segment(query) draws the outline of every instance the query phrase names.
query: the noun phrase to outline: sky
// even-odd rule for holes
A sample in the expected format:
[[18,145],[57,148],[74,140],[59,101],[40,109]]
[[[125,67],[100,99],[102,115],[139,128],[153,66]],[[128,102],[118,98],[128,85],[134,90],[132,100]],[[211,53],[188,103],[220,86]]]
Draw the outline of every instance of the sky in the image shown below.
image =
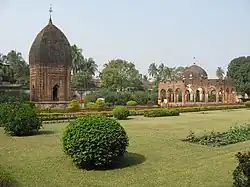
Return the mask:
[[72,45],[74,44],[83,49],[84,57],[93,57],[101,70],[104,63],[116,58],[121,58],[135,63],[137,69],[142,73],[147,73],[149,64],[154,62],[157,64],[163,63],[167,66],[171,67],[178,66],[189,66],[193,64],[193,57],[196,57],[195,63],[206,70],[210,78],[215,78],[217,66],[220,66],[226,70],[228,63],[235,57],[250,55],[250,0],[118,0],[76,0],[72,1],[66,0],[0,0],[0,15],[1,19],[0,40],[0,53],[6,53],[13,49],[21,53],[26,61],[28,61],[28,54],[32,43],[39,31],[48,24],[49,16],[49,8],[51,3],[53,8],[52,19],[54,24],[63,31]]

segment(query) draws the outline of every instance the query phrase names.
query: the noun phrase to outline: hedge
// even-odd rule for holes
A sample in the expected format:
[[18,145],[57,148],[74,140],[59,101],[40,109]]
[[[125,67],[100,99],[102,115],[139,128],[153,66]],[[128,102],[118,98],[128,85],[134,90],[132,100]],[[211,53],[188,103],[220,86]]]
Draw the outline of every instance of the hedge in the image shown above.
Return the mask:
[[[178,111],[179,113],[192,112],[206,111],[217,110],[225,110],[238,109],[245,108],[245,105],[220,105],[218,106],[213,106],[197,107],[193,107],[173,108],[169,108],[171,109],[163,108],[150,109],[138,110],[130,110],[130,116],[143,115],[144,115],[145,111],[147,112],[151,110],[158,110],[158,109],[166,111]],[[48,121],[63,120],[64,122],[71,119],[75,119],[78,117],[89,115],[101,114],[106,116],[111,117],[113,116],[112,111],[102,111],[98,112],[86,112],[66,113],[40,113],[40,118],[44,121]]]
[[158,109],[156,109],[146,110],[144,112],[144,117],[157,117],[172,116],[179,116],[180,112],[177,110],[173,109],[171,110],[170,108],[170,110],[162,108]]

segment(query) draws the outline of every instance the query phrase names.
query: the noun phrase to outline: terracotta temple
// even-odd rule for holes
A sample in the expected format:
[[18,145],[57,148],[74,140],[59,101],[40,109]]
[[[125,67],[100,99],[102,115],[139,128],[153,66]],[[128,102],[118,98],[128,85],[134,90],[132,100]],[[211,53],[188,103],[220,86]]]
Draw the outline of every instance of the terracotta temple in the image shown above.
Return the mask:
[[36,102],[50,102],[69,101],[71,98],[70,86],[71,74],[72,57],[71,52],[71,47],[69,42],[63,32],[54,25],[50,16],[49,22],[38,34],[35,39],[30,49],[29,55],[30,75],[30,100]]
[[194,64],[185,70],[183,74],[182,80],[175,80],[160,82],[158,86],[158,96],[161,101],[169,104],[182,105],[197,104],[220,103],[236,103],[236,90],[235,85],[233,81],[228,79],[208,79],[208,75],[204,69],[194,63]]

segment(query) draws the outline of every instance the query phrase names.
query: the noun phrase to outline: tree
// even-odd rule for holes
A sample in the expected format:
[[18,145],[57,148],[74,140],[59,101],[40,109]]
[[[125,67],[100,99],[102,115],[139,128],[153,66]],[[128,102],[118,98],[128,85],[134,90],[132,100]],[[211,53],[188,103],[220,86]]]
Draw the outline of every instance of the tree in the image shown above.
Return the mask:
[[156,64],[154,63],[153,63],[149,65],[148,72],[149,76],[154,77],[152,78],[156,78],[158,74],[158,69]]
[[235,81],[237,92],[241,92],[242,94],[247,93],[249,96],[250,94],[250,56],[244,57],[244,56],[233,59],[228,66],[227,77],[231,78]]
[[[21,53],[13,50],[12,50],[2,59],[4,59],[5,69],[5,74],[8,74],[10,81],[11,82],[21,84],[28,86],[29,78],[29,66],[25,61],[23,58]],[[13,81],[10,80],[13,78]]]
[[219,79],[223,79],[225,74],[224,70],[220,67],[218,67],[216,71],[216,75],[218,78]]
[[119,59],[115,59],[108,62],[108,63],[104,65],[104,68],[100,74],[101,83],[102,87],[108,88],[115,91],[124,91],[129,88],[135,88],[137,89],[142,86],[142,84],[138,70],[135,69],[135,65],[131,62],[127,62],[126,60]]
[[72,76],[72,87],[78,89],[89,90],[87,89],[91,88],[95,87],[94,80],[93,82],[93,77],[90,73],[82,71],[80,72],[79,72]]
[[75,74],[80,71],[80,67],[84,60],[84,56],[82,54],[82,49],[77,47],[78,46],[75,45],[71,46],[72,58],[72,70],[73,74]]

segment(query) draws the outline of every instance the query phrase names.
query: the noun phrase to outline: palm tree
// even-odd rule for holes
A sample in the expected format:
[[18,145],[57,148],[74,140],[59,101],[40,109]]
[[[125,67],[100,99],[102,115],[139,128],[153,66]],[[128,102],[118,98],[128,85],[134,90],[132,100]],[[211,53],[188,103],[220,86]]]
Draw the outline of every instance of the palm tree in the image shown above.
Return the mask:
[[158,69],[156,64],[154,63],[153,63],[149,65],[148,72],[149,76],[152,76],[153,78],[157,78],[156,77],[158,74]]
[[220,67],[218,67],[216,71],[216,75],[219,79],[223,79],[225,74],[224,70]]
[[80,64],[82,64],[84,60],[84,58],[82,54],[82,49],[77,47],[78,46],[74,45],[72,47],[71,45],[72,59],[72,73],[75,74],[78,72],[79,72],[80,68],[79,69]]
[[84,58],[84,59],[80,65],[79,64],[80,71],[85,71],[94,76],[95,74],[98,70],[98,66],[95,62],[93,58]]

